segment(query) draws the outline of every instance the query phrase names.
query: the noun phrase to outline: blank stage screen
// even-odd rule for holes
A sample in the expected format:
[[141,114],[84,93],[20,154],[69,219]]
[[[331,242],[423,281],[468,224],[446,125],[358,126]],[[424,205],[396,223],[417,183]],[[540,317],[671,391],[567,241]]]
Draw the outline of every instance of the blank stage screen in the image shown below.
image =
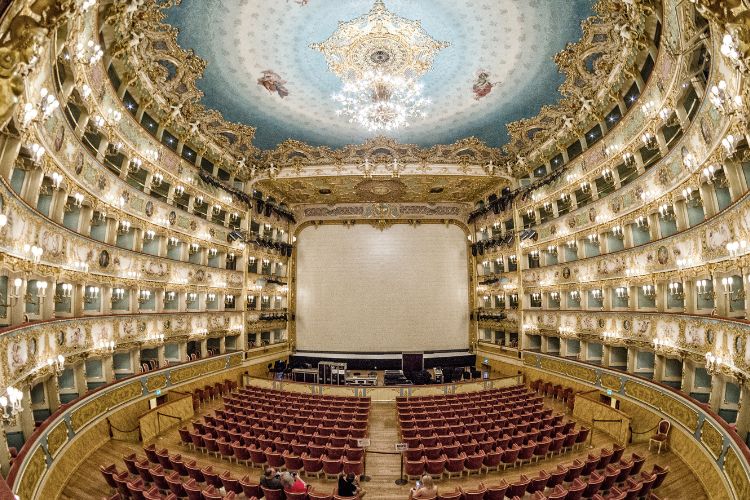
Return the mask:
[[296,314],[297,349],[305,351],[328,352],[356,352],[367,353],[466,349],[468,344],[469,313],[468,308],[468,274],[465,233],[455,225],[427,224],[416,226],[397,224],[382,230],[363,224],[354,226],[326,225],[304,228],[297,238],[297,291]]

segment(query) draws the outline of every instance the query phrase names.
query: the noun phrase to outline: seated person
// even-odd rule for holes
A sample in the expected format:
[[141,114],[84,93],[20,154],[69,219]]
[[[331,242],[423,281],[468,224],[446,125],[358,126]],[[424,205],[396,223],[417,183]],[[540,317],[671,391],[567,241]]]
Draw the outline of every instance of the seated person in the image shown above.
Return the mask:
[[282,485],[280,481],[280,476],[273,467],[267,467],[264,472],[260,480],[260,486],[264,487],[268,489],[282,490]]
[[432,499],[437,498],[437,488],[434,483],[431,475],[426,474],[421,477],[421,483],[418,481],[416,486],[410,490],[409,500],[416,499]]
[[280,480],[282,485],[285,492],[294,493],[305,493],[307,490],[307,484],[300,478],[295,474],[294,475],[288,472],[284,472],[281,476]]
[[355,474],[350,472],[348,475],[339,474],[337,493],[338,496],[343,497],[354,497],[361,498],[365,495],[365,491],[360,486]]

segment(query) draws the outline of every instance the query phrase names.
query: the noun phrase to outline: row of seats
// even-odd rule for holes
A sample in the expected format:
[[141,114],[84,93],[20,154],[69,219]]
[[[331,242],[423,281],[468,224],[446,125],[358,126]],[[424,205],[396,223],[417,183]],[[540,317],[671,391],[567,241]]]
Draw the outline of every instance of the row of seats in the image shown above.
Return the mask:
[[370,397],[364,397],[343,396],[323,395],[318,395],[299,393],[292,393],[285,391],[249,386],[247,386],[239,389],[238,394],[243,396],[254,397],[260,402],[270,402],[277,403],[304,404],[309,403],[329,406],[333,408],[340,406],[346,406],[365,407],[369,408],[370,404]]
[[607,465],[602,468],[588,466],[589,463],[598,464],[602,458],[611,455],[611,450],[602,449],[599,456],[591,455],[585,463],[577,459],[567,465],[559,465],[552,471],[541,470],[537,476],[529,477],[523,473],[515,482],[507,483],[503,478],[498,485],[486,486],[482,483],[475,489],[461,489],[453,493],[444,493],[438,497],[444,500],[501,500],[506,497],[512,499],[523,499],[528,493],[533,500],[578,500],[582,498],[623,500],[649,497],[664,481],[669,471],[669,467],[662,467],[656,464],[650,473],[640,471],[646,458],[633,454],[630,460],[618,459],[617,465],[606,460]]
[[346,500],[333,494],[318,493],[312,490],[305,493],[293,494],[262,487],[258,482],[252,481],[248,475],[236,479],[228,470],[220,471],[210,466],[202,466],[194,460],[184,460],[180,454],[169,454],[168,450],[157,450],[152,446],[144,448],[145,457],[138,457],[135,453],[122,457],[127,470],[118,471],[115,464],[104,466],[100,465],[100,470],[110,488],[117,493],[108,499],[119,500],[130,498],[137,500],[175,500],[186,497],[190,500],[236,500],[242,495],[249,500],[264,497],[268,500],[293,500],[298,499],[325,500]]
[[202,388],[196,388],[192,393],[193,408],[197,410],[202,405],[214,399],[219,396],[230,393],[231,391],[236,389],[238,384],[234,381],[226,378],[223,382],[216,382],[213,386],[207,385]]
[[505,441],[506,446],[494,446],[484,447],[480,446],[464,447],[459,447],[458,443],[428,447],[408,448],[405,453],[407,471],[411,468],[414,472],[409,475],[420,475],[421,468],[434,475],[441,475],[443,471],[451,475],[455,473],[459,475],[464,471],[468,473],[493,470],[498,470],[501,465],[504,469],[509,466],[513,467],[566,452],[584,445],[590,429],[584,427],[580,430],[566,435],[559,435],[552,439],[547,437],[537,441],[532,440],[523,445],[512,443]]
[[464,393],[422,396],[396,397],[397,408],[403,405],[412,404],[429,403],[437,401],[485,401],[498,396],[511,396],[521,394],[526,394],[529,392],[527,387],[521,384],[501,388],[495,388],[479,391]]

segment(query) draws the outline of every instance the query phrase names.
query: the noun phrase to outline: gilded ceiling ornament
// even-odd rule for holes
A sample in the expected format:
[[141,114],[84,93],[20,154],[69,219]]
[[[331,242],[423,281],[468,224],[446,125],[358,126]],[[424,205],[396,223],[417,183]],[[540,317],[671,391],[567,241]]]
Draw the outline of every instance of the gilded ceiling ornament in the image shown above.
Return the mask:
[[369,72],[380,72],[404,78],[418,78],[428,71],[437,52],[449,46],[449,43],[435,40],[423,29],[420,22],[405,19],[397,16],[388,10],[382,0],[376,0],[371,10],[366,14],[347,22],[340,22],[336,31],[324,42],[311,44],[311,48],[319,51],[325,56],[330,70],[343,80],[359,79]]

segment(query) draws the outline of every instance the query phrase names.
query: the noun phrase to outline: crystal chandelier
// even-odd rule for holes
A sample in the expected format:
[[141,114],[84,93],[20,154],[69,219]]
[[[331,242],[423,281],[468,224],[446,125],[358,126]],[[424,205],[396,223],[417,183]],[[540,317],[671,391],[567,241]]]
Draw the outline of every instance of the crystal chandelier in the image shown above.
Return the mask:
[[384,131],[389,131],[409,126],[409,118],[424,118],[427,114],[425,108],[431,104],[430,99],[422,96],[422,85],[414,80],[379,72],[368,72],[361,79],[345,82],[340,93],[334,94],[332,98],[340,106],[336,113],[348,117],[350,123],[356,123],[371,132]]
[[446,42],[437,41],[424,31],[419,21],[404,19],[389,11],[382,0],[376,0],[371,10],[366,14],[347,22],[340,22],[336,31],[325,42],[312,44],[312,48],[324,54],[330,70],[342,79],[342,90],[332,97],[339,106],[336,114],[348,117],[350,123],[355,123],[370,131],[389,131],[408,126],[410,118],[424,118],[431,100],[422,96],[423,87],[417,80],[428,71],[437,52],[450,45]]

